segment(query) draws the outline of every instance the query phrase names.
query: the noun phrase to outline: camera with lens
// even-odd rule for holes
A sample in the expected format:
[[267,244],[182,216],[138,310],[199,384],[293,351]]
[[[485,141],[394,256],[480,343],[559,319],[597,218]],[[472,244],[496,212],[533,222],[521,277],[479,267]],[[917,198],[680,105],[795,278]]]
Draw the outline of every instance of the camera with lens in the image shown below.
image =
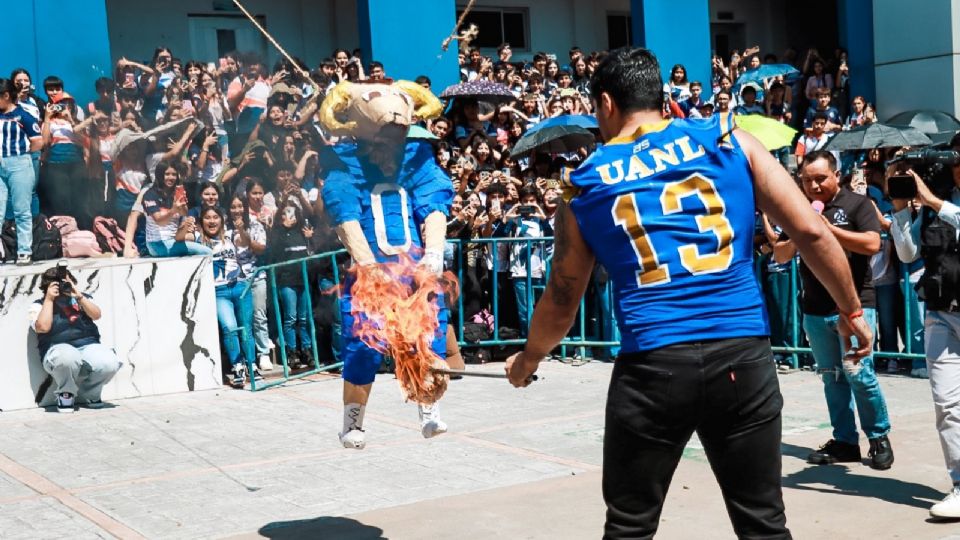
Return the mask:
[[69,275],[66,263],[61,262],[56,266],[57,274],[57,284],[59,288],[59,294],[63,296],[73,296],[73,283],[68,279]]
[[[952,167],[960,164],[960,152],[950,149],[931,147],[908,151],[887,162],[888,165],[905,161],[917,173],[936,196],[943,199],[949,199],[949,195],[955,185],[953,180]],[[911,175],[899,174],[888,178],[888,192],[893,199],[911,199],[917,196],[916,183]]]

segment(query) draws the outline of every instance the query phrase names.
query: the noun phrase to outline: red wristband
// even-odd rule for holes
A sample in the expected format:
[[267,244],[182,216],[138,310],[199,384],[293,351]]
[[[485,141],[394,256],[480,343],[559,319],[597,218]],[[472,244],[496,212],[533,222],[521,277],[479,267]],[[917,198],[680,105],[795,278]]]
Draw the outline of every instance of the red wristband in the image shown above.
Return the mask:
[[857,318],[863,317],[864,313],[862,308],[848,314],[841,312],[839,313],[848,321]]

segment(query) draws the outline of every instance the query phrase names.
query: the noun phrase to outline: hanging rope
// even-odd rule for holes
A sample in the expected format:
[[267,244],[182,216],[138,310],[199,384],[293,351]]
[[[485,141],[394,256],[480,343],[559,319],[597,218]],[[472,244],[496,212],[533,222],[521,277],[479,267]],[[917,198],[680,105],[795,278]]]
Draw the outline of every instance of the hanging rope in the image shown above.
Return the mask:
[[472,9],[476,2],[476,0],[470,0],[463,12],[457,21],[456,25],[451,33],[443,42],[441,46],[443,51],[447,51],[450,44],[453,40],[459,39],[457,32],[463,24],[465,19]]

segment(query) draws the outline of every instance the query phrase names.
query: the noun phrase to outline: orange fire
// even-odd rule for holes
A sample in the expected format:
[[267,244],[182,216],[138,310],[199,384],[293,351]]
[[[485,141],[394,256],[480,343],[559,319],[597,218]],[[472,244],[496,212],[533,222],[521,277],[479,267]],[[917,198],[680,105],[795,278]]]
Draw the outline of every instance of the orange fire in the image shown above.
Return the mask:
[[449,272],[441,279],[413,262],[409,257],[402,257],[399,262],[355,267],[352,271],[355,279],[350,292],[352,299],[351,311],[354,318],[354,333],[365,345],[395,360],[396,375],[407,400],[428,404],[436,402],[446,390],[448,377],[434,373],[431,368],[447,368],[446,362],[432,350],[432,342],[447,329],[440,329],[437,317],[440,308],[434,300],[447,283],[448,295],[458,293],[458,286],[455,278]]

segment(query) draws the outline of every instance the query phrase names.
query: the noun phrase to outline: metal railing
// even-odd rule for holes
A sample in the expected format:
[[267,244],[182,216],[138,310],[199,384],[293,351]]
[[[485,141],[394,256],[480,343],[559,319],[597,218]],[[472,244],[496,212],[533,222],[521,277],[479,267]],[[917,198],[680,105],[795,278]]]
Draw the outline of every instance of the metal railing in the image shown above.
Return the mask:
[[[457,340],[461,348],[517,346],[525,343],[525,337],[501,339],[500,280],[505,279],[502,275],[499,247],[523,243],[522,254],[525,264],[525,282],[528,330],[536,300],[545,288],[552,260],[547,248],[553,241],[552,237],[534,238],[482,238],[466,240],[448,239],[448,244],[453,244],[456,275],[462,289],[457,301],[457,320],[449,323],[456,324]],[[262,266],[253,271],[254,276],[267,275],[269,300],[278,329],[277,338],[280,360],[283,370],[282,377],[277,380],[259,383],[251,377],[250,390],[257,391],[281,385],[288,381],[342,368],[342,362],[321,365],[313,307],[312,283],[308,265],[326,259],[330,263],[332,283],[338,289],[342,283],[337,258],[346,255],[346,250],[340,249],[295,260]],[[292,374],[288,361],[282,327],[283,316],[278,298],[276,270],[299,264],[306,301],[311,342],[312,369]],[[594,306],[593,329],[588,331],[588,313],[587,294],[581,299],[573,330],[559,345],[561,357],[567,357],[567,349],[574,348],[583,359],[589,356],[588,349],[617,349],[620,344],[615,318],[612,288],[608,280],[600,286],[593,282],[599,306]],[[464,339],[465,319],[463,285],[467,251],[477,250],[475,264],[486,265],[487,251],[490,258],[490,304],[493,320],[490,338],[469,342]],[[791,367],[799,368],[799,355],[812,355],[812,349],[803,345],[800,319],[798,265],[795,259],[790,265],[789,319],[788,345],[773,345],[773,352],[788,356]],[[874,351],[874,357],[882,358],[923,359],[925,355],[913,353],[912,317],[911,302],[916,302],[916,296],[909,282],[909,276],[905,269],[902,276],[904,304],[904,352]],[[544,266],[542,278],[533,278],[530,271],[536,243]],[[761,261],[758,256],[755,267],[759,288],[763,291]],[[340,308],[334,305],[334,319],[339,327]],[[244,294],[248,294],[253,282],[252,278]],[[604,334],[609,334],[613,339],[599,339]],[[253,372],[252,362],[248,360],[249,373]],[[517,253],[507,255],[507,261]],[[610,328],[609,332],[603,330],[604,325]],[[321,276],[312,276],[315,281]]]

